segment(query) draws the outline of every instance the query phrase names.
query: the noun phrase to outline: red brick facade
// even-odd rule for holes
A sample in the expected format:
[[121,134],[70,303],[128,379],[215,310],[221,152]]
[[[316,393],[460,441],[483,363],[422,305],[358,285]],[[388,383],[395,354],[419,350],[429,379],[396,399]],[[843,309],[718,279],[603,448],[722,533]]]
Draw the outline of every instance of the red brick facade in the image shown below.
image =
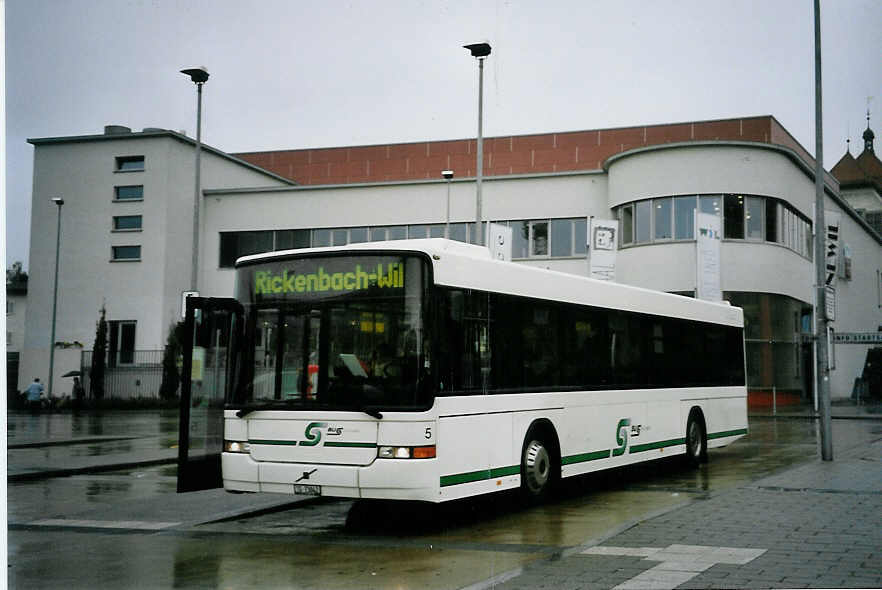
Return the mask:
[[[641,147],[676,142],[711,140],[751,141],[783,145],[792,149],[813,165],[813,159],[771,115],[748,118],[531,135],[484,138],[484,176],[600,169],[605,159],[619,152]],[[416,143],[239,153],[234,156],[305,185],[375,182],[440,178],[440,172],[445,169],[454,170],[457,178],[472,177],[476,174],[476,140],[429,141]]]

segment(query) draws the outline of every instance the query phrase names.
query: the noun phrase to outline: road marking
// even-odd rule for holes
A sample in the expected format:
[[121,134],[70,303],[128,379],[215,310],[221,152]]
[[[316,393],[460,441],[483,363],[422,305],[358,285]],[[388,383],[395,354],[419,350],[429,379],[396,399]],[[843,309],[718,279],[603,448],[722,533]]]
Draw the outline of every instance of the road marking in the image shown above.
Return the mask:
[[136,521],[110,521],[88,520],[58,519],[45,519],[29,523],[30,525],[41,526],[68,527],[102,528],[115,529],[159,530],[180,525],[180,522],[158,522]]
[[765,553],[767,549],[756,549],[672,544],[666,548],[597,546],[584,550],[582,554],[593,555],[606,555],[644,557],[644,560],[662,562],[657,565],[628,580],[617,586],[612,590],[671,590],[691,579],[716,564],[727,564],[744,565]]

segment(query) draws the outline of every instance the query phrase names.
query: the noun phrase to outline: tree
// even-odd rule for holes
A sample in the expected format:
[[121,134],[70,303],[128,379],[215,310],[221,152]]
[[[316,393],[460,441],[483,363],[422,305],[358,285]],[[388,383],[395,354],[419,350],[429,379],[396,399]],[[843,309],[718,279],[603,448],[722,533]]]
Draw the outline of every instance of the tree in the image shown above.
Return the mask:
[[28,281],[28,274],[22,270],[22,262],[18,261],[13,263],[11,268],[6,270],[6,281],[7,287],[13,289],[13,290],[26,289]]
[[104,377],[106,361],[107,347],[107,333],[106,310],[103,304],[102,306],[98,322],[97,322],[95,343],[93,348],[90,377],[90,387],[92,398],[96,400],[102,400],[105,394],[104,387]]
[[177,396],[178,388],[180,384],[180,375],[177,362],[182,352],[182,346],[185,323],[182,321],[171,326],[164,351],[162,362],[162,381],[159,392],[160,398],[165,400],[173,399]]

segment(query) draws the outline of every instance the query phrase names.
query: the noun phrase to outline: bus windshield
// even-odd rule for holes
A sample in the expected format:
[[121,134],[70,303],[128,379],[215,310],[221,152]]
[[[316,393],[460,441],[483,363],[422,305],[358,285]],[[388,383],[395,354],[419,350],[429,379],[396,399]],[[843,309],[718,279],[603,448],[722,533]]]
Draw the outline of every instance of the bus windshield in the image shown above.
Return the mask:
[[345,255],[305,256],[244,266],[237,270],[236,298],[244,305],[244,327],[227,402],[228,407],[264,406],[269,408],[377,411],[381,409],[424,410],[431,406],[431,359],[424,314],[428,278],[424,259],[411,255],[354,255],[350,252]]

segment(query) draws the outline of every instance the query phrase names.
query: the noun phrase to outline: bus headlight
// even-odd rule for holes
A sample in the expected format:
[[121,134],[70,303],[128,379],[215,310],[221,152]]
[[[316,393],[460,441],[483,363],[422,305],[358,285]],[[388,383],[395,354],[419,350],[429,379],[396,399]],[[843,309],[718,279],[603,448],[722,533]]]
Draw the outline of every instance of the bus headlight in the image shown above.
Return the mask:
[[234,441],[224,440],[224,452],[235,453],[250,453],[250,443],[246,442],[238,441]]
[[378,449],[378,457],[385,459],[427,459],[436,457],[436,448],[434,444],[430,446],[407,447],[391,446],[380,446]]

